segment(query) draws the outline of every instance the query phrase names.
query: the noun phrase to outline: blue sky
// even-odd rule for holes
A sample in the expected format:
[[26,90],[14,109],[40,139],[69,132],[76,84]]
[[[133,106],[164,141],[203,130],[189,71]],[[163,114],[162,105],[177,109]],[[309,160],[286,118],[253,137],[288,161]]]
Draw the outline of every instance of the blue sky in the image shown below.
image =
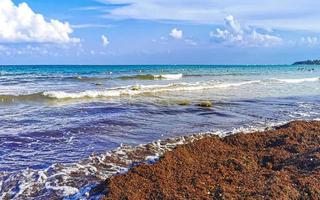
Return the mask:
[[250,0],[204,0],[200,2],[196,0],[79,0],[75,1],[55,0],[0,0],[0,64],[285,64],[300,60],[320,58],[319,54],[320,38],[320,14],[318,10],[320,2],[312,0],[299,1],[293,0],[262,0],[258,1]]

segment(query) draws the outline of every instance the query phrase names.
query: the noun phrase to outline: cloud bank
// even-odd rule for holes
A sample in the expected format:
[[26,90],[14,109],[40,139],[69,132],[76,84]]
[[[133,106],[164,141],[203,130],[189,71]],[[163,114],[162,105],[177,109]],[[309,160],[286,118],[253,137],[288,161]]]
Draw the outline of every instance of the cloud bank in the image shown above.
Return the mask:
[[197,0],[123,0],[96,0],[100,2],[103,2],[107,5],[105,17],[113,19],[127,19],[171,21],[185,21],[193,23],[214,24],[219,24],[224,17],[230,13],[246,21],[252,25],[267,28],[291,30],[299,30],[320,31],[319,21],[320,19],[320,13],[318,9],[320,6],[320,1],[310,0],[299,1],[295,0],[262,0],[258,1],[250,0],[223,0],[202,0],[201,3]]
[[225,18],[225,29],[223,29],[217,28],[216,31],[210,33],[210,36],[215,42],[222,43],[229,45],[232,44],[236,44],[246,46],[271,46],[282,43],[282,39],[280,37],[268,34],[260,33],[253,28],[251,27],[242,27],[240,23],[231,15],[230,15]]
[[34,12],[26,3],[22,3],[16,6],[11,0],[0,0],[0,42],[24,42],[47,43],[76,43],[80,41],[80,39],[71,37],[70,35],[73,31],[71,27],[68,23],[64,23],[53,19],[46,21],[43,15]]

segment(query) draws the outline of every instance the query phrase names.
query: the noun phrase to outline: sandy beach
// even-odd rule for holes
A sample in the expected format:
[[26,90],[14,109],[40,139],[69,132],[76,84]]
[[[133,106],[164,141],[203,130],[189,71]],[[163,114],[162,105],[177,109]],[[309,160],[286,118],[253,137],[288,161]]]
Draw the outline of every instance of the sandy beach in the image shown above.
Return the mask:
[[106,180],[92,190],[90,194],[105,193],[104,199],[320,199],[320,121],[295,121],[268,131],[245,134],[241,133],[222,138],[215,136],[209,136],[191,143],[178,146],[172,151],[165,153],[156,164],[141,164],[130,169],[128,173],[114,176]]

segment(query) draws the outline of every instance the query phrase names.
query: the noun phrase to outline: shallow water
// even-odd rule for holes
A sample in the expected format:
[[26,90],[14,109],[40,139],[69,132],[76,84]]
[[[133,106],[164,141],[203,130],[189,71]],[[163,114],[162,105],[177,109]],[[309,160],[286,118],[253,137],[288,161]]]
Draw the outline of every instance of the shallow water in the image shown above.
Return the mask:
[[[56,163],[74,164],[87,158],[93,153],[100,154],[118,147],[122,144],[136,145],[148,143],[159,139],[163,139],[203,132],[218,132],[242,128],[267,126],[273,123],[282,122],[298,119],[315,119],[320,118],[320,66],[4,66],[0,67],[0,172],[5,174],[0,182],[0,195],[9,190],[3,184],[4,180],[20,175],[28,169],[38,171],[45,170]],[[196,105],[202,101],[210,101],[214,104],[212,108],[201,108]],[[17,192],[10,190],[13,195],[18,198]],[[17,190],[21,190],[21,183]]]

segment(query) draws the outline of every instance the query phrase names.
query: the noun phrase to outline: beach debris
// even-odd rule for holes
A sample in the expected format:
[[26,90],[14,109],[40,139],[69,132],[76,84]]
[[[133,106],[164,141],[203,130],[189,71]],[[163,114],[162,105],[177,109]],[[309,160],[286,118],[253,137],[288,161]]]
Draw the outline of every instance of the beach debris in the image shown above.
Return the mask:
[[132,86],[130,89],[134,91],[137,91],[141,89],[141,86],[137,85],[136,86]]
[[198,102],[197,106],[202,107],[209,108],[213,106],[212,103],[213,102],[207,101],[203,101],[199,103]]
[[185,106],[190,105],[191,101],[190,103],[190,100],[184,99],[180,100],[177,100],[176,103],[181,106]]
[[319,199],[320,161],[319,135],[320,131],[320,121],[295,121],[288,124],[279,126],[273,130],[264,132],[242,133],[223,137],[206,136],[202,139],[180,145],[170,151],[165,152],[154,164],[142,164],[133,166],[127,173],[111,177],[101,182],[97,187],[92,189],[92,193],[104,194],[103,199],[213,199],[217,200],[232,199]]

